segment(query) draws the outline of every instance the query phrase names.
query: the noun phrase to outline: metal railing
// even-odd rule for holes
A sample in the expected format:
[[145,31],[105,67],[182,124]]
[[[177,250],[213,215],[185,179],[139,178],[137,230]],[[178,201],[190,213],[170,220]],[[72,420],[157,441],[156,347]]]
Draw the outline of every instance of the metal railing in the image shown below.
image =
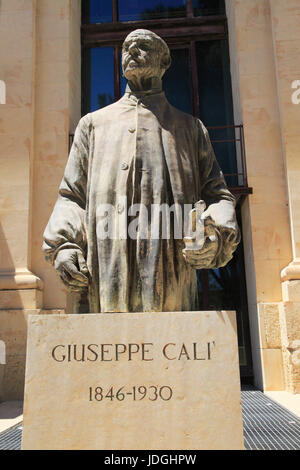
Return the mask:
[[224,177],[236,177],[238,187],[243,187],[248,188],[245,153],[244,134],[243,125],[228,125],[224,126],[207,126],[209,133],[211,130],[215,131],[222,130],[233,129],[234,134],[234,138],[229,139],[225,139],[211,138],[212,144],[217,143],[235,143],[236,159],[237,172],[233,173],[228,173],[224,172]]

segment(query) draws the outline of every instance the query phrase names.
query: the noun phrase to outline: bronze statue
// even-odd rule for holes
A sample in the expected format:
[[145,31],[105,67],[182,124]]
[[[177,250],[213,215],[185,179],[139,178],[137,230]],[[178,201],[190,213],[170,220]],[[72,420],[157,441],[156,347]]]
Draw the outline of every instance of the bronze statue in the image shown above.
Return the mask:
[[[171,63],[169,48],[159,36],[148,30],[136,30],[129,34],[123,43],[122,58],[123,73],[128,82],[125,94],[120,100],[104,108],[86,115],[79,122],[63,179],[59,189],[59,197],[45,231],[43,248],[47,260],[51,262],[68,288],[87,298],[87,303],[84,307],[86,313],[111,312],[182,311],[199,310],[196,270],[222,267],[229,261],[239,241],[239,232],[235,215],[235,199],[228,189],[216,160],[207,131],[200,120],[176,109],[169,104],[162,90],[162,76]],[[201,222],[192,235],[179,228],[180,236],[175,226],[183,219],[180,211],[189,206],[190,223]],[[110,206],[116,213],[112,223],[108,216]],[[172,208],[169,218],[162,217],[166,208]],[[128,231],[123,230],[121,222],[127,224]]]

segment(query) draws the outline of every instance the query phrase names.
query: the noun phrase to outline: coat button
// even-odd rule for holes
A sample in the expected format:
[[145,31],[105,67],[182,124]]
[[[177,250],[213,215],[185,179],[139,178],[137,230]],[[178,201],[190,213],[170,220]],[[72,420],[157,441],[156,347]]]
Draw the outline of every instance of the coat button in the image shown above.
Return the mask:
[[124,210],[124,208],[123,204],[119,203],[117,206],[117,210],[120,215]]
[[127,163],[123,162],[121,165],[121,169],[123,170],[127,170],[129,167]]
[[130,133],[134,133],[135,132],[135,128],[130,128],[128,130]]

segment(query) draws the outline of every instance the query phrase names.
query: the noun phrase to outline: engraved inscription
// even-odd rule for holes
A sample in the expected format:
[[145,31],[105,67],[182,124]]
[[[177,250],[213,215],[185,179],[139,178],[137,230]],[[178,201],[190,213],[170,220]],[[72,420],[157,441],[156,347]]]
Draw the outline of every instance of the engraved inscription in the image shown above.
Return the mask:
[[112,401],[114,400],[121,401],[125,401],[129,396],[131,400],[136,401],[140,401],[144,399],[147,399],[153,402],[159,400],[168,401],[172,398],[173,394],[173,389],[169,386],[156,386],[152,385],[147,387],[145,386],[134,386],[129,389],[124,386],[117,389],[110,387],[104,388],[100,386],[94,387],[89,387],[89,401],[95,401],[100,402],[108,400]]
[[[51,355],[52,359],[59,363],[68,362],[86,362],[139,361],[153,361],[155,357],[155,346],[153,342],[146,342],[142,343],[130,343],[126,344],[122,343],[80,344],[58,344],[53,347],[51,351]],[[203,343],[194,342],[190,343],[179,343],[169,342],[160,348],[157,348],[160,358],[170,361],[197,361],[212,360],[214,355],[215,341]]]

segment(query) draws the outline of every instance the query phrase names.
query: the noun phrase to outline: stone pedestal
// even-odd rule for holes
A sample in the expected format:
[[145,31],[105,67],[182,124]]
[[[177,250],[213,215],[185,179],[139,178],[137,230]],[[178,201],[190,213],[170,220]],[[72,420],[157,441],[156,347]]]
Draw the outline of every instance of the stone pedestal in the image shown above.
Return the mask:
[[283,301],[280,305],[280,318],[282,342],[282,348],[285,377],[285,390],[292,393],[300,393],[300,322],[299,318],[300,310],[300,279],[287,279],[282,283]]
[[285,385],[286,391],[293,393],[300,393],[300,323],[299,319],[300,305],[300,258],[295,258],[288,266],[283,269],[281,273],[282,287],[282,301],[279,308],[280,314],[280,319],[283,361],[284,365]]
[[89,449],[120,450],[243,449],[243,434],[235,312],[206,312],[122,313],[106,314],[31,316],[29,323],[24,408],[23,449]]

